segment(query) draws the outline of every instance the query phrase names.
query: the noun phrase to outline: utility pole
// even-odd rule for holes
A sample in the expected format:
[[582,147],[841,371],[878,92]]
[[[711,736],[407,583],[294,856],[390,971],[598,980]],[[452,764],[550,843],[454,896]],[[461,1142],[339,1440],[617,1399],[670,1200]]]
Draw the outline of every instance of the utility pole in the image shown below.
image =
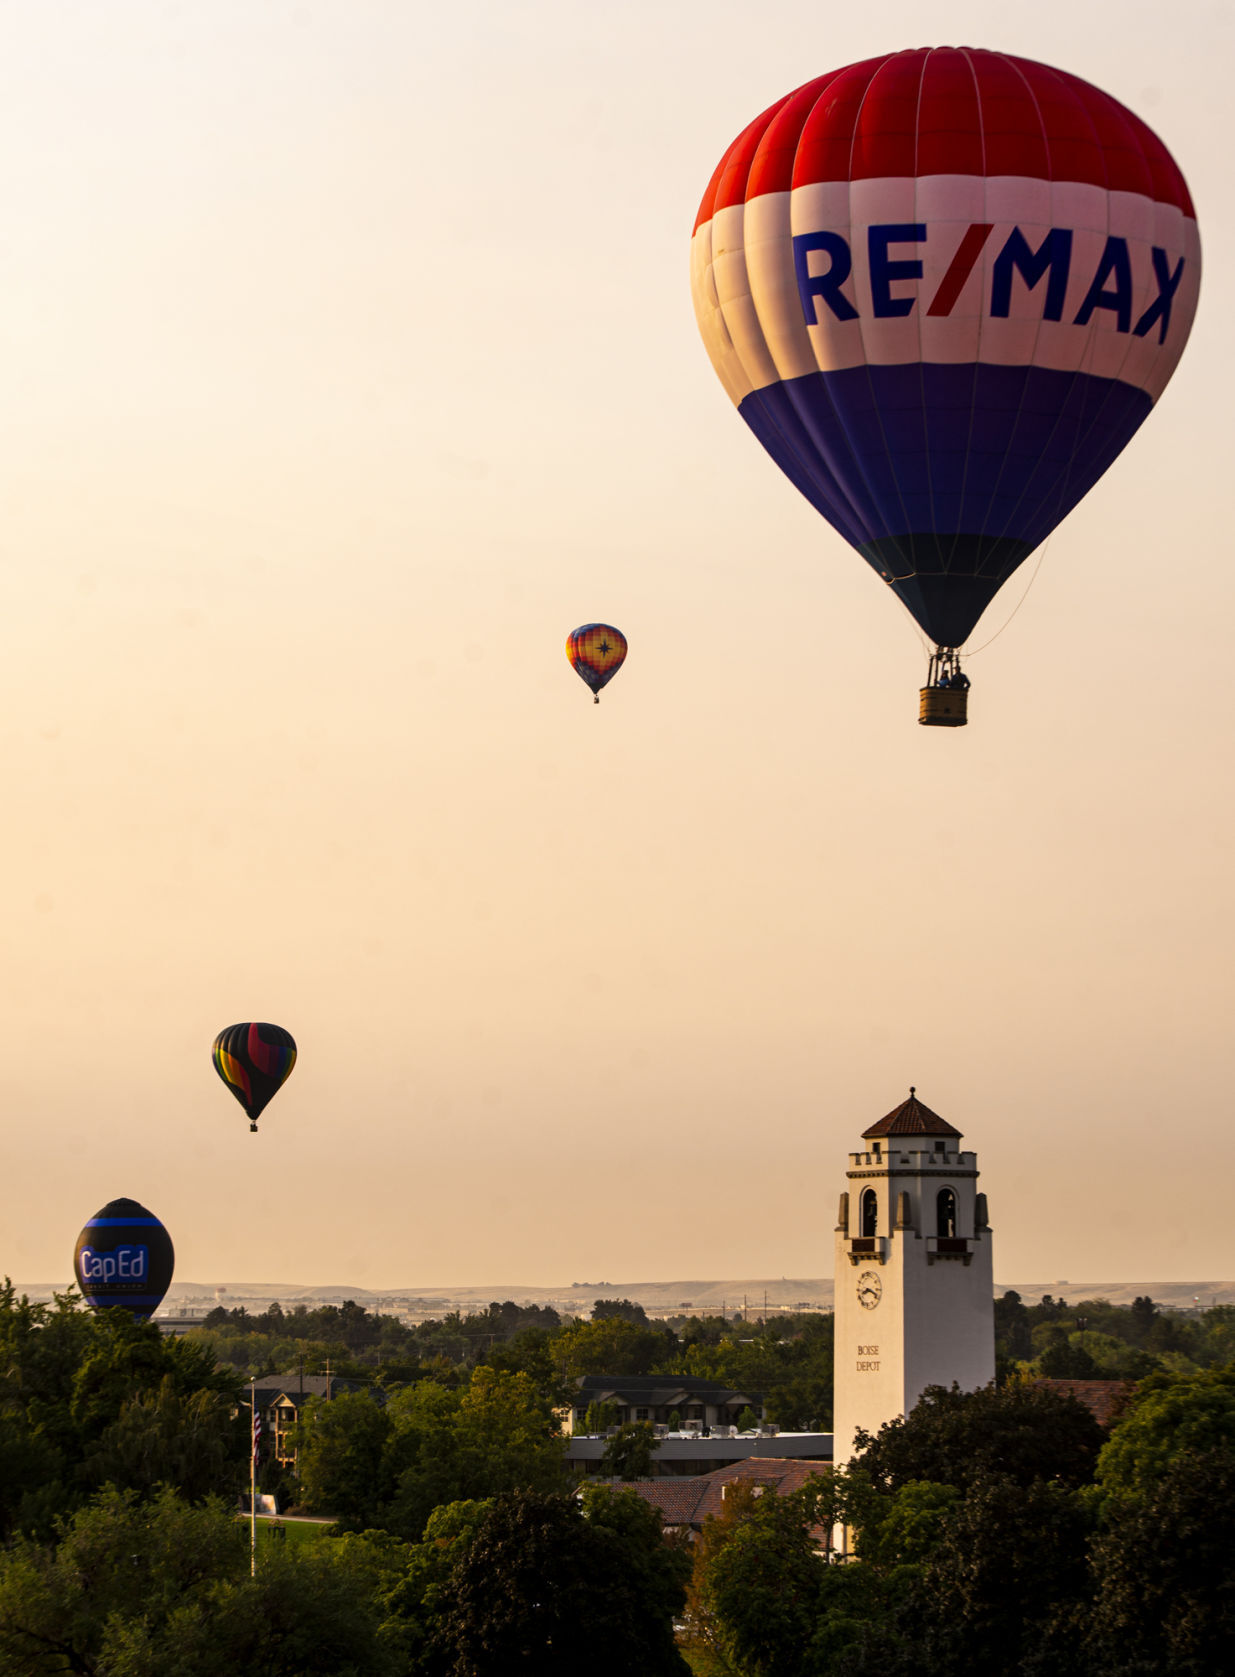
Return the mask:
[[250,1523],[251,1553],[251,1578],[256,1576],[256,1468],[260,1422],[256,1402],[255,1377],[251,1382],[251,1439],[250,1462]]

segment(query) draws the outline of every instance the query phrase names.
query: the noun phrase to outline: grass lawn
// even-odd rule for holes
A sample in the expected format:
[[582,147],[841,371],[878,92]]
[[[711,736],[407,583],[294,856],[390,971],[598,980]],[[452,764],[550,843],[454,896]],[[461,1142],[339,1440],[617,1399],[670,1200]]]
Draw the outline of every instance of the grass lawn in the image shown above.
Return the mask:
[[701,1647],[695,1646],[683,1646],[679,1648],[694,1677],[732,1677],[732,1668]]
[[[259,1551],[273,1544],[298,1544],[317,1541],[330,1529],[329,1524],[307,1521],[283,1521],[273,1517],[259,1515],[257,1522],[257,1538]],[[237,1517],[247,1528],[249,1521],[249,1516],[244,1514]]]

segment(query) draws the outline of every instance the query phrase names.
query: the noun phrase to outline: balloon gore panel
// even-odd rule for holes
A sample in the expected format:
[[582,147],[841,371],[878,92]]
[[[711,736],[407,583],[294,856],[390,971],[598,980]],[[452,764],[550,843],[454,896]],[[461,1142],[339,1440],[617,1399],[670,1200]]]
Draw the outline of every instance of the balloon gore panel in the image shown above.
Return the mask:
[[104,1206],[82,1229],[75,1248],[74,1271],[81,1292],[94,1310],[122,1307],[130,1310],[137,1319],[148,1319],[161,1302],[171,1282],[174,1268],[174,1249],[169,1233],[159,1219],[133,1199],[117,1199]]
[[1097,481],[1152,409],[1148,395],[1121,382],[1038,368],[980,366],[878,366],[810,374],[750,393],[738,410],[767,451],[822,516],[870,562],[935,643],[961,645],[1001,585]]

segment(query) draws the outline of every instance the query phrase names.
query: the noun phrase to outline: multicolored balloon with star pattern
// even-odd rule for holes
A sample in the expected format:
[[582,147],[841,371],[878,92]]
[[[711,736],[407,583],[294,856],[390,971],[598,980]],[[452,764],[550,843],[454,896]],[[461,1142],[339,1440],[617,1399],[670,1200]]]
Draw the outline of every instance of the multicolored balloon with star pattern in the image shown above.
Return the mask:
[[247,1022],[234,1025],[220,1032],[213,1045],[212,1057],[216,1071],[249,1116],[251,1130],[257,1131],[257,1118],[290,1075],[297,1058],[296,1044],[290,1033],[279,1026],[267,1023]]
[[572,666],[594,695],[594,702],[599,703],[599,692],[619,670],[627,655],[627,643],[623,634],[611,625],[600,623],[588,623],[574,630],[567,638],[566,651]]

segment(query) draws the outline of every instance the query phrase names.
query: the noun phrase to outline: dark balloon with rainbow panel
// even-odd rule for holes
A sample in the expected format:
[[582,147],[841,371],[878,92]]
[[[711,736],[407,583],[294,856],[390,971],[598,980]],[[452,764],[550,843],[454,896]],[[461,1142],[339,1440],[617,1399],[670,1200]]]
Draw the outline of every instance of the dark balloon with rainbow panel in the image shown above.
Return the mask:
[[137,1320],[147,1320],[160,1304],[173,1278],[174,1250],[170,1235],[160,1220],[135,1200],[123,1198],[107,1203],[85,1226],[78,1237],[74,1257],[75,1278],[85,1299],[96,1312],[117,1307],[129,1310]]
[[627,643],[623,633],[611,625],[602,623],[588,623],[574,630],[567,638],[566,651],[571,665],[593,693],[595,703],[599,703],[599,691],[610,681],[620,668],[627,654]]
[[252,1131],[256,1131],[258,1117],[290,1075],[297,1057],[296,1045],[290,1033],[280,1026],[262,1022],[245,1022],[223,1029],[215,1040],[211,1056],[217,1073],[247,1113]]

